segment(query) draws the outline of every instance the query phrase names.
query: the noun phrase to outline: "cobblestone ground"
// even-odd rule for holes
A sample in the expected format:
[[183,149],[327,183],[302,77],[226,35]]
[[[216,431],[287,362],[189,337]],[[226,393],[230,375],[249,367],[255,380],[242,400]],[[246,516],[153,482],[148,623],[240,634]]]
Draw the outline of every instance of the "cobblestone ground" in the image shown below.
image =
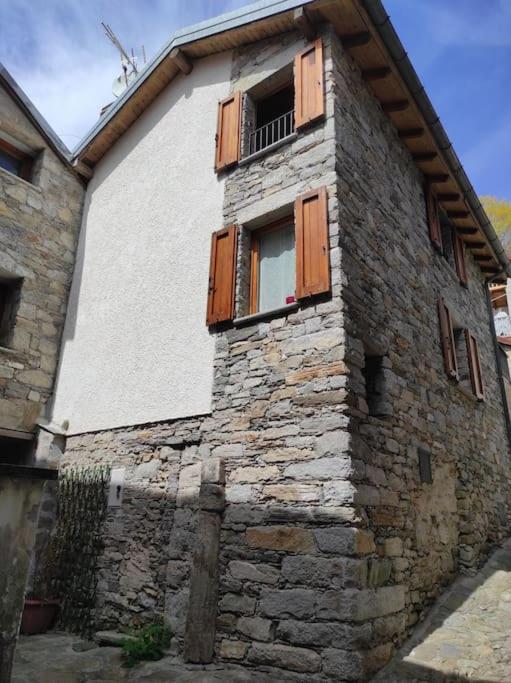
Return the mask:
[[[477,576],[459,578],[434,607],[426,620],[388,666],[373,679],[373,683],[449,683],[453,682],[488,683],[511,683],[511,539],[491,557]],[[81,652],[72,649],[81,643],[76,637],[63,634],[48,634],[41,636],[22,637],[18,646],[12,683],[72,683],[129,681],[181,683],[215,683],[219,681],[231,683],[258,683],[269,681],[308,680],[292,674],[286,675],[280,672],[252,673],[239,667],[192,667],[170,657],[127,670],[120,666],[120,649],[111,647],[97,647]]]
[[119,681],[136,681],[160,683],[254,683],[288,681],[297,679],[280,674],[264,673],[254,674],[240,667],[217,667],[213,665],[206,667],[187,665],[173,657],[166,657],[156,662],[150,662],[128,669],[121,666],[120,649],[115,647],[96,647],[80,652],[72,648],[85,645],[77,637],[64,634],[53,633],[37,636],[21,637],[17,648],[12,683],[113,683]]
[[460,577],[435,606],[426,619],[390,664],[373,679],[373,683],[409,683],[467,681],[474,683],[511,683],[511,538],[490,559],[477,575]]

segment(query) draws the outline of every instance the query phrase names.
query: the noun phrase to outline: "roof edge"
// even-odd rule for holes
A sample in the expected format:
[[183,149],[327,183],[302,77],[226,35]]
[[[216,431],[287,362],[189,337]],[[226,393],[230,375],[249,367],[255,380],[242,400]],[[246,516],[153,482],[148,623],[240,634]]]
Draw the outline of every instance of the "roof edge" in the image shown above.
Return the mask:
[[163,47],[153,58],[136,79],[116,101],[114,105],[98,120],[71,152],[71,159],[77,159],[83,151],[87,147],[106,124],[110,122],[143,82],[147,79],[175,47],[182,47],[192,42],[243,26],[249,23],[270,17],[310,3],[315,0],[261,0],[261,1],[241,8],[235,11],[216,16],[211,19],[180,29],[174,33]]
[[490,220],[481,204],[475,191],[449,139],[437,113],[430,100],[394,28],[381,0],[361,0],[365,10],[373,22],[375,28],[388,50],[398,70],[409,90],[425,120],[437,145],[443,153],[445,160],[453,175],[463,190],[466,200],[481,226],[505,274],[511,278],[511,264]]
[[8,93],[35,127],[44,138],[52,149],[65,164],[72,169],[71,153],[65,144],[38,110],[4,65],[0,61],[0,84],[6,89]]

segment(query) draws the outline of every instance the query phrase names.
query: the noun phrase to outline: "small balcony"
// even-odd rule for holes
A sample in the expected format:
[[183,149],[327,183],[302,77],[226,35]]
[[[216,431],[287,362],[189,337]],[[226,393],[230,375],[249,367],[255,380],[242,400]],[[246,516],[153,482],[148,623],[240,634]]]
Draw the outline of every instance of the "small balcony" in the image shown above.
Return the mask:
[[279,116],[273,120],[257,128],[249,134],[249,144],[248,155],[250,156],[259,152],[277,143],[294,134],[295,130],[294,115],[294,109],[293,109]]

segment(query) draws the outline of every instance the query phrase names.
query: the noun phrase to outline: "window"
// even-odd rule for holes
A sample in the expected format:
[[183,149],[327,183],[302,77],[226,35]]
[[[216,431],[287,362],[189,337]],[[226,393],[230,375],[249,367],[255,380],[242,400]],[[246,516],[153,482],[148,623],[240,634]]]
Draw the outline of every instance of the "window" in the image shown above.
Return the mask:
[[252,234],[251,247],[250,307],[250,313],[263,312],[278,308],[295,301],[296,269],[295,227],[293,217],[288,218],[256,231]]
[[6,347],[10,344],[15,322],[15,318],[19,301],[21,285],[21,279],[0,278],[0,345]]
[[[208,291],[207,324],[211,325],[232,320],[236,310],[238,317],[274,310],[295,301],[330,292],[330,258],[326,187],[320,187],[297,197],[294,204],[294,218],[290,216],[259,229],[255,226],[245,225],[239,230],[238,226],[232,225],[212,234],[212,240]],[[286,208],[282,206],[279,212],[282,216]],[[238,242],[241,246],[238,258]]]
[[[35,446],[35,440],[33,435],[26,433],[23,437],[7,436],[0,435],[0,462],[11,464],[29,464],[30,459],[33,454]],[[7,430],[3,431],[13,434],[15,433]]]
[[23,152],[4,140],[0,139],[0,167],[9,172],[28,181],[31,180],[32,174],[33,158],[28,154]]
[[254,86],[248,92],[235,91],[219,103],[216,136],[215,167],[216,172],[220,172],[237,164],[242,157],[247,157],[262,151],[291,136],[295,130],[307,126],[324,116],[323,54],[322,41],[318,38],[297,54],[293,64],[289,64]]
[[259,100],[255,100],[252,106],[253,115],[252,122],[248,122],[249,129],[248,155],[258,152],[290,136],[295,131],[294,114],[294,84],[290,81],[272,94],[266,96]]

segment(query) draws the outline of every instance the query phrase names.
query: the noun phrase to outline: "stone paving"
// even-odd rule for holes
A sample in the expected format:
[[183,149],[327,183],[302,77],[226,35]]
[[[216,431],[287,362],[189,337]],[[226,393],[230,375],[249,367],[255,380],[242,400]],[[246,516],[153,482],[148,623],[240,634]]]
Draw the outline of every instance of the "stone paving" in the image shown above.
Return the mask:
[[[211,665],[207,667],[188,665],[174,657],[166,657],[156,662],[148,662],[128,669],[121,666],[121,648],[92,646],[74,636],[60,633],[53,633],[37,636],[20,636],[11,683],[113,683],[119,681],[139,681],[155,683],[216,683],[220,681],[228,683],[254,683],[298,680],[290,674],[254,673],[240,667]],[[83,647],[91,647],[83,651],[76,651]]]
[[[453,682],[488,683],[511,683],[511,538],[489,560],[476,576],[461,576],[436,604],[424,622],[387,667],[373,679],[373,683],[449,683]],[[241,667],[212,665],[205,667],[187,665],[173,656],[127,669],[121,667],[120,648],[94,646],[84,651],[75,651],[88,645],[74,636],[55,633],[39,636],[21,637],[17,651],[12,683],[106,683],[118,681],[136,681],[182,683],[214,683],[219,682],[246,683],[308,680],[296,674],[273,671],[255,673]]]
[[474,683],[511,683],[511,539],[496,551],[476,576],[461,576],[436,604],[423,624],[417,628],[412,637],[387,667],[373,679],[373,683],[409,683],[467,681]]

